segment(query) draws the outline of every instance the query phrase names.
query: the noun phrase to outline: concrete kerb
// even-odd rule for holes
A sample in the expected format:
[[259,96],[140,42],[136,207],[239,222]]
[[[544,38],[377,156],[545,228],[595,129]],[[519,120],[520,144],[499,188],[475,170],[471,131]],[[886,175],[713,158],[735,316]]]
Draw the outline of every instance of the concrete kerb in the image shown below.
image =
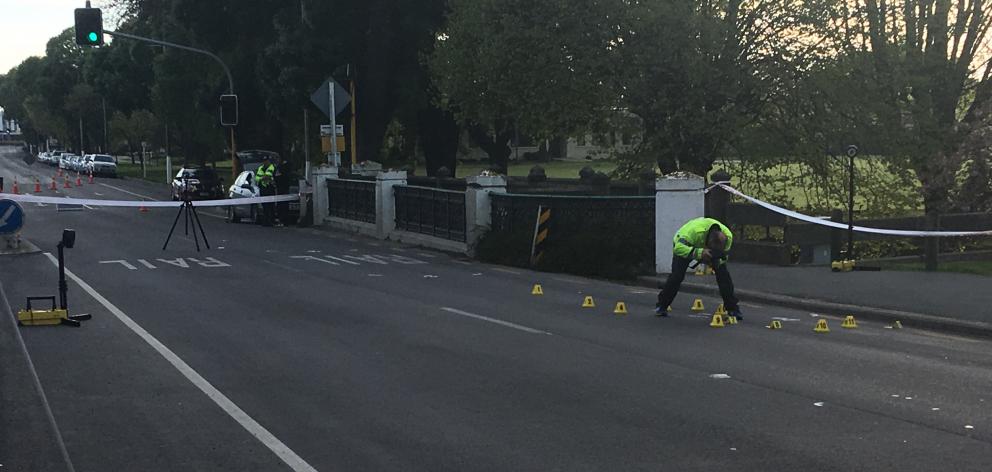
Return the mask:
[[[992,324],[962,320],[936,315],[918,313],[875,307],[871,307],[838,303],[815,299],[810,299],[737,288],[736,293],[748,301],[757,302],[839,316],[853,315],[857,318],[874,321],[889,322],[901,321],[905,327],[921,329],[986,338],[992,338]],[[684,282],[681,287],[681,291],[691,293],[709,295],[718,294],[716,286],[712,285]],[[638,277],[637,282],[641,287],[659,288],[663,281],[655,277]]]

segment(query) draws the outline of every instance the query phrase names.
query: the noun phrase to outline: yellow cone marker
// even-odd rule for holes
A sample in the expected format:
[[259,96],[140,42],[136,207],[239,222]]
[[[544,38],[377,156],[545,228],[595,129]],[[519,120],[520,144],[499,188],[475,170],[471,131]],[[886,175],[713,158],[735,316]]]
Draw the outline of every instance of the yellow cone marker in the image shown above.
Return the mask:
[[621,302],[617,302],[615,307],[614,314],[621,315],[625,315],[628,313],[624,302],[620,301]]
[[766,326],[766,328],[774,330],[782,329],[782,325],[781,321],[777,320],[773,320],[770,325]]
[[671,306],[669,305],[667,308],[667,312],[672,312],[673,310]]
[[896,320],[894,326],[895,329],[902,329],[903,327],[900,320]]
[[695,299],[691,308],[692,312],[700,312],[705,311],[705,309],[703,303],[701,299],[697,298],[698,299]]
[[584,299],[582,306],[584,308],[594,308],[595,304],[592,296],[586,296]]
[[721,303],[717,308],[714,314],[718,314],[722,316],[726,316],[728,313],[725,308],[723,303]]
[[827,320],[823,319],[819,319],[821,320],[818,320],[816,325],[814,329],[815,332],[820,333],[826,333],[830,331],[828,326],[827,324]]
[[725,325],[723,319],[723,317],[719,315],[713,315],[710,325],[710,327],[717,328],[723,328]]
[[699,265],[696,270],[695,269],[694,275],[698,276],[702,276],[706,275],[706,271],[704,266],[703,265]]
[[842,328],[851,329],[859,328],[858,327],[857,323],[854,317],[848,314],[842,323]]
[[737,325],[738,321],[736,317],[727,315],[725,315],[721,316],[725,319],[727,324],[732,325]]
[[532,295],[543,295],[543,289],[541,285],[539,284],[535,284],[532,290]]

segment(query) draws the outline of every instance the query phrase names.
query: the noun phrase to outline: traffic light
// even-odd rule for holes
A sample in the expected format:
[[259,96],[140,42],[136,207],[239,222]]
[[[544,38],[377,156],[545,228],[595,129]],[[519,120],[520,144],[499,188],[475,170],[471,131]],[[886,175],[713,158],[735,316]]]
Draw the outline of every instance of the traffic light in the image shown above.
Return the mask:
[[233,94],[220,95],[221,115],[221,124],[224,126],[238,126],[238,96]]
[[82,46],[99,46],[104,44],[104,34],[101,9],[88,7],[75,9],[75,32],[76,44]]

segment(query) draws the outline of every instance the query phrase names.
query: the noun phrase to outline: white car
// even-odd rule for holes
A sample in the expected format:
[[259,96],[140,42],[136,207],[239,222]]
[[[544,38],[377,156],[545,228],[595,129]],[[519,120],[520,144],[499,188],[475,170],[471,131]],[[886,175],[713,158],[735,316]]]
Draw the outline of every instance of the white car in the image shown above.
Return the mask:
[[83,170],[87,173],[91,173],[95,176],[99,176],[104,175],[112,177],[117,177],[117,167],[115,159],[112,156],[103,154],[92,154],[86,156],[86,160]]
[[[242,171],[229,188],[227,196],[230,199],[260,197],[260,189],[255,180],[254,171]],[[253,222],[257,222],[257,217],[262,211],[261,205],[251,205],[227,206],[227,221],[232,222],[238,222],[243,218],[248,218]],[[290,222],[294,222],[298,220],[300,212],[300,201],[290,201],[287,206],[287,216]],[[294,184],[289,187],[288,194],[299,194],[299,186]],[[289,223],[284,221],[284,224]]]
[[73,154],[69,153],[63,153],[59,158],[59,168],[66,170],[71,170],[72,166],[73,160],[78,157]]

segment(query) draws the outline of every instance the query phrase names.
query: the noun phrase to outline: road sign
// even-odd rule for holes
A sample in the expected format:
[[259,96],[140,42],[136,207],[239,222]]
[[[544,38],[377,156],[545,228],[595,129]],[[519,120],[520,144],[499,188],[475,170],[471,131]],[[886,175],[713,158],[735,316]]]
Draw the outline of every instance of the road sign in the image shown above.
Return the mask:
[[342,86],[332,79],[328,79],[320,87],[315,90],[311,96],[311,101],[328,117],[332,116],[329,111],[330,103],[329,89],[332,82],[335,92],[334,99],[336,112],[335,115],[339,114],[346,109],[347,105],[350,103],[351,97],[348,93]]
[[4,199],[0,201],[0,234],[13,234],[20,230],[24,222],[24,213],[22,207],[16,202],[12,200]]

